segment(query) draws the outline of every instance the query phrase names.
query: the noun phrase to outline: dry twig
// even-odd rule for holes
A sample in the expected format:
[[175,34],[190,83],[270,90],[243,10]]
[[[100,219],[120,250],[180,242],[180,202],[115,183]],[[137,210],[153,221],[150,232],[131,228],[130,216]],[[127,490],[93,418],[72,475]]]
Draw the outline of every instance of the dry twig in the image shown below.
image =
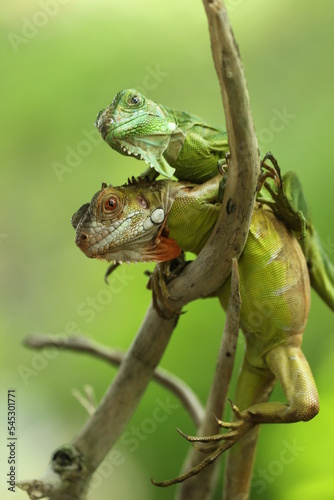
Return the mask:
[[[25,338],[24,342],[26,346],[36,349],[42,349],[46,347],[55,347],[61,349],[71,350],[78,353],[86,353],[97,357],[106,361],[114,366],[120,366],[125,357],[125,353],[119,350],[108,347],[81,336],[76,336],[52,338],[45,334],[34,334]],[[192,419],[197,428],[202,421],[204,414],[204,408],[196,395],[190,387],[181,379],[168,371],[158,367],[153,374],[152,379],[174,394],[180,401]]]

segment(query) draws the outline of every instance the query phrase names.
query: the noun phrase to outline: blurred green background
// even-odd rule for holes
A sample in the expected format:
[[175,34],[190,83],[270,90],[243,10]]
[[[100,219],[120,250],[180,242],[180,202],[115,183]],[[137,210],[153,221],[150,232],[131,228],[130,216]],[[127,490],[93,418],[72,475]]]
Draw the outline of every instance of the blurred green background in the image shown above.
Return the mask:
[[[18,426],[18,479],[37,477],[45,468],[55,447],[69,441],[86,420],[86,413],[70,392],[91,383],[99,400],[117,371],[104,363],[83,355],[51,350],[38,354],[23,347],[22,340],[29,332],[70,333],[71,329],[111,346],[128,349],[150,301],[144,270],[153,268],[146,264],[128,267],[119,275],[120,293],[112,293],[102,279],[107,265],[86,258],[75,246],[70,219],[73,212],[99,189],[102,180],[116,185],[141,172],[143,164],[118,155],[99,139],[93,125],[97,112],[110,103],[117,90],[136,86],[151,98],[168,106],[193,112],[213,123],[222,123],[223,115],[220,93],[211,57],[206,17],[200,0],[158,2],[146,1],[21,0],[1,3],[1,137],[2,151],[0,255],[2,289],[1,312],[1,407],[0,436],[5,437],[7,388],[16,387]],[[333,172],[334,4],[329,1],[312,2],[299,0],[270,3],[260,0],[231,0],[226,2],[245,67],[255,123],[262,154],[271,149],[284,171],[294,169],[300,176],[319,232],[329,253],[333,256]],[[314,293],[303,346],[320,392],[321,412],[312,422],[262,427],[251,499],[266,499],[333,498],[333,397],[334,354],[333,315]],[[171,400],[176,406],[166,420],[150,427],[154,409],[168,398],[166,391],[152,382],[117,449],[122,457],[107,474],[98,473],[89,499],[171,499],[175,491],[153,488],[149,478],[164,479],[177,475],[189,447],[175,432],[177,426],[189,433],[195,432],[191,420],[172,395]],[[189,382],[204,403],[213,374],[224,318],[216,299],[193,302],[180,320],[161,365]],[[7,473],[7,448],[1,440],[1,470]],[[2,499],[12,498],[2,475],[0,489]],[[244,341],[240,340],[237,362],[240,366]],[[135,427],[141,429],[141,437],[134,441]],[[23,492],[16,492],[17,500],[28,498]],[[289,464],[284,458],[290,448]],[[283,398],[278,389],[273,397]],[[214,499],[222,498],[218,490]]]

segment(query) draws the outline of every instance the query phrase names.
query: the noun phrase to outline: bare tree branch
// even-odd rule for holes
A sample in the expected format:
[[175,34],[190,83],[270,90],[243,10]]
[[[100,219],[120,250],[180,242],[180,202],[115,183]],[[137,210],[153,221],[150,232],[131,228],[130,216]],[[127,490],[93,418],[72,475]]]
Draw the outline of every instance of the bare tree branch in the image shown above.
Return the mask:
[[[257,142],[254,131],[245,79],[237,47],[234,40],[223,3],[217,0],[213,1],[203,0],[208,18],[213,56],[220,83],[225,111],[231,157],[222,208],[215,227],[207,243],[196,260],[184,269],[181,275],[168,285],[170,296],[178,298],[172,302],[176,312],[180,312],[183,305],[198,298],[207,296],[217,290],[230,274],[232,258],[240,256],[246,241],[255,200],[260,161]],[[120,435],[134,412],[166,348],[176,323],[176,317],[166,320],[159,317],[151,305],[148,310],[145,319],[116,376],[96,411],[90,418],[69,447],[62,447],[54,453],[50,469],[40,481],[27,481],[18,485],[29,493],[31,498],[41,498],[47,495],[52,500],[85,498],[90,476],[101,462]]]
[[[40,480],[18,481],[17,486],[27,491],[31,499],[49,496],[50,500],[59,500],[63,498],[84,500],[91,475],[96,469],[121,434],[138,405],[145,390],[148,385],[169,341],[177,320],[176,317],[166,320],[160,317],[151,304],[137,335],[127,353],[116,376],[94,414],[88,420],[86,424],[73,440],[71,445],[59,448],[53,455],[51,464],[45,475]],[[81,473],[79,475],[77,463],[80,464]]]
[[[220,418],[223,414],[233,368],[239,330],[240,312],[241,302],[239,290],[239,280],[237,259],[233,259],[231,281],[231,293],[227,311],[225,324],[214,377],[205,411],[205,415],[196,435],[203,436],[218,434],[219,428],[216,419],[213,418],[214,415]],[[203,500],[210,499],[214,491],[217,468],[221,460],[217,460],[216,462],[202,471],[200,475],[193,476],[181,484],[178,500]],[[187,471],[200,464],[203,459],[203,453],[199,452],[196,448],[192,448],[182,470]]]
[[84,388],[84,394],[78,390],[79,389],[74,388],[71,390],[71,394],[75,397],[80,404],[87,412],[90,417],[95,411],[97,406],[95,396],[95,392],[92,386],[88,384],[85,384]]
[[[120,366],[125,357],[125,353],[119,350],[108,347],[81,336],[72,336],[64,338],[62,337],[57,338],[42,334],[34,334],[25,338],[24,342],[26,346],[36,349],[42,349],[46,347],[55,347],[93,355],[108,362],[114,366]],[[173,393],[180,401],[192,419],[197,428],[200,424],[204,415],[204,408],[196,395],[190,387],[181,379],[168,371],[157,367],[153,374],[152,379]]]
[[213,58],[220,85],[225,113],[230,153],[228,176],[221,210],[216,225],[205,246],[195,261],[187,267],[179,278],[171,282],[169,289],[171,296],[180,300],[173,300],[173,307],[180,307],[190,301],[209,295],[223,284],[231,270],[231,262],[233,257],[239,258],[246,242],[248,234],[256,196],[260,165],[260,155],[252,117],[246,82],[238,48],[236,44],[223,2],[219,0],[203,0],[208,20]]

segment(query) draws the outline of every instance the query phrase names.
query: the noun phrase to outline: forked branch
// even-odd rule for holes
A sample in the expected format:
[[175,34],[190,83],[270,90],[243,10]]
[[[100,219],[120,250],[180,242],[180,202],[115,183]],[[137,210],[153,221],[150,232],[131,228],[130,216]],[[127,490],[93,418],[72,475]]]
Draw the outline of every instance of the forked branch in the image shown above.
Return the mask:
[[[125,357],[125,353],[119,350],[108,347],[81,336],[57,337],[51,337],[45,334],[34,334],[25,338],[24,342],[26,346],[36,349],[42,349],[46,347],[52,347],[69,350],[79,353],[87,353],[107,362],[114,366],[120,366]],[[181,379],[168,371],[158,367],[154,372],[152,379],[175,395],[180,401],[192,419],[197,428],[202,421],[204,414],[204,408],[196,395],[190,387]]]
[[[242,65],[223,2],[203,0],[208,18],[213,56],[221,88],[226,119],[231,158],[222,207],[215,229],[197,259],[183,270],[181,275],[168,285],[170,296],[179,298],[173,301],[173,309],[179,313],[184,305],[201,297],[205,297],[215,292],[230,274],[232,258],[240,256],[246,241],[255,200],[260,161]],[[168,320],[162,319],[150,305],[142,325],[122,363],[116,376],[97,409],[69,446],[63,446],[54,453],[50,467],[41,480],[20,482],[19,486],[27,491],[31,499],[43,498],[47,496],[52,500],[86,498],[90,477],[119,437],[138,405],[166,348],[176,324],[176,316]]]

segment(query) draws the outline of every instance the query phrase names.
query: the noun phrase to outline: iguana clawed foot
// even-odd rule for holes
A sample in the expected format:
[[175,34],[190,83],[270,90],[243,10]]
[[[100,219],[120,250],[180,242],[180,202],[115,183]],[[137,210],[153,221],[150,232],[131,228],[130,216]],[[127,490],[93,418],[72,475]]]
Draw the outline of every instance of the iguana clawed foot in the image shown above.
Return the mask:
[[[276,187],[278,190],[282,185],[282,179],[280,169],[276,159],[271,152],[266,153],[266,154],[261,162],[259,180],[258,179],[257,193],[261,190],[264,184],[267,179],[273,179]],[[219,191],[218,200],[221,201],[223,196],[221,194],[226,184],[228,169],[228,165],[230,158],[230,154],[231,153],[227,152],[224,159],[222,159],[217,162],[217,167],[219,172],[223,177],[219,187]],[[273,166],[268,165],[267,160],[271,162]]]
[[[282,185],[282,179],[280,169],[278,165],[277,161],[270,151],[264,157],[261,163],[260,173],[257,190],[259,192],[268,178],[274,179],[275,186],[279,189]],[[273,166],[268,165],[265,160],[270,160]]]
[[224,158],[217,161],[217,168],[218,170],[221,175],[226,175],[229,161],[230,161],[231,155],[229,151],[228,151],[224,153]]
[[[164,487],[179,483],[197,474],[209,465],[213,463],[219,456],[234,445],[243,436],[257,424],[252,421],[251,414],[246,411],[240,412],[238,408],[229,400],[234,414],[237,420],[233,422],[225,422],[219,419],[214,414],[213,416],[216,420],[219,426],[224,429],[230,429],[227,432],[220,434],[209,436],[192,436],[185,434],[179,429],[177,429],[180,435],[190,442],[195,444],[196,449],[208,455],[202,462],[185,473],[173,479],[160,482],[157,482],[151,479],[152,483],[157,486]],[[195,443],[200,443],[213,444],[213,446],[198,447]],[[218,444],[220,441],[224,441],[220,445]]]
[[[154,307],[160,316],[165,319],[171,319],[173,316],[182,314],[174,309],[169,303],[168,300],[173,300],[170,295],[168,289],[167,284],[171,281],[176,278],[188,263],[185,259],[183,251],[179,257],[167,262],[162,262],[157,264],[152,274],[151,272],[147,288],[152,290],[153,302]],[[163,307],[160,306],[161,303]]]
[[230,157],[230,153],[228,152],[226,153],[225,154],[225,159],[222,159],[217,162],[217,167],[219,172],[222,177],[222,179],[219,183],[219,187],[218,191],[217,200],[222,203],[225,188],[227,180],[228,170],[228,164]]
[[[276,160],[272,154],[268,152],[263,159],[261,167],[266,169],[267,171],[259,181],[265,188],[270,195],[270,199],[263,196],[258,196],[257,200],[270,206],[275,214],[290,230],[294,231],[297,238],[304,238],[306,233],[307,225],[306,218],[308,214],[308,209],[302,193],[300,183],[297,177],[293,172],[288,172],[282,179],[280,168]],[[272,187],[268,182],[264,182],[269,178],[273,178],[276,186]],[[270,167],[265,161],[269,159],[274,167]],[[301,211],[300,207],[304,208]]]

